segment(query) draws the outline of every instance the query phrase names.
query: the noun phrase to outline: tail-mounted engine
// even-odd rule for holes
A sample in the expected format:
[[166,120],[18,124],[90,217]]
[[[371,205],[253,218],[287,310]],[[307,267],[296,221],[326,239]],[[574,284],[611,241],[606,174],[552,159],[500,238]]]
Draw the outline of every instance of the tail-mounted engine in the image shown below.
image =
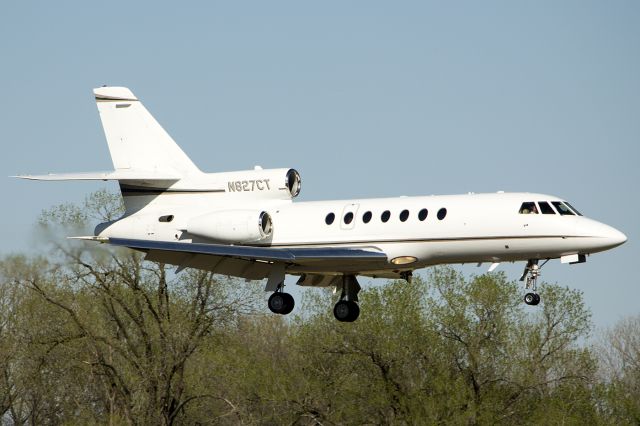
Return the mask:
[[215,212],[196,217],[189,222],[185,230],[190,234],[226,243],[252,243],[261,241],[267,239],[272,235],[273,227],[271,216],[266,211],[240,210],[228,210]]

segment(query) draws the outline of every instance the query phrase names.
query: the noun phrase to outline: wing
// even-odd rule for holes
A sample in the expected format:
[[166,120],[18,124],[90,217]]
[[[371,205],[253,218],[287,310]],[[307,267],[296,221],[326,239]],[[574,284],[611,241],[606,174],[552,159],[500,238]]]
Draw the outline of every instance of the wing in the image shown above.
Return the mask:
[[209,270],[222,274],[241,277],[249,279],[262,279],[268,277],[273,263],[281,263],[294,267],[297,272],[301,269],[320,270],[335,268],[335,272],[340,272],[341,265],[352,265],[356,263],[374,263],[387,262],[387,255],[373,249],[328,247],[318,248],[282,248],[193,243],[152,241],[131,239],[109,238],[108,243],[117,246],[121,246],[143,251],[147,253],[146,260],[178,265],[180,269],[187,267]]

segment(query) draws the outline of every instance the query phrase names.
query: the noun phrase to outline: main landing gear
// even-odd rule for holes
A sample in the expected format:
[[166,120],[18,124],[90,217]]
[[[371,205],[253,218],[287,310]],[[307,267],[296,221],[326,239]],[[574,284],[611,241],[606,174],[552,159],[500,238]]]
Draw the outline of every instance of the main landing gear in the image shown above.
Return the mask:
[[[355,275],[343,275],[342,278],[340,299],[335,305],[333,310],[335,318],[339,321],[344,322],[353,322],[359,317],[360,311],[358,303],[358,294],[361,288],[357,280]],[[282,270],[269,278],[265,290],[273,292],[268,301],[268,307],[274,313],[285,315],[290,313],[294,309],[295,303],[293,297],[288,293],[284,293],[284,281],[279,281],[284,274]],[[411,279],[409,275],[404,279]],[[336,277],[337,281],[341,277]]]
[[540,269],[548,262],[548,258],[542,265],[538,265],[538,259],[530,259],[525,267],[523,274],[520,279],[520,281],[526,281],[525,285],[525,289],[530,291],[525,294],[524,301],[527,305],[532,305],[534,306],[539,304],[541,299],[537,292],[537,280],[540,275]]
[[275,292],[269,297],[268,302],[268,306],[270,310],[274,313],[285,315],[289,314],[294,308],[295,304],[294,299],[291,294],[283,292],[284,287],[284,283],[281,283],[277,288]]
[[342,281],[342,289],[340,299],[335,305],[333,310],[335,318],[339,321],[344,322],[354,322],[358,317],[360,312],[357,295],[361,288],[354,275],[344,275]]

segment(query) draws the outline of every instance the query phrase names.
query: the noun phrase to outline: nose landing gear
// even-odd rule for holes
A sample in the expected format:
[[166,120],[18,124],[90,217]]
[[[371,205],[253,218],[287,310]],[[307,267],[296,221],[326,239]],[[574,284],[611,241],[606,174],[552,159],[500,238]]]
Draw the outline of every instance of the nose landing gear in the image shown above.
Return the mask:
[[524,301],[528,305],[532,305],[534,306],[539,304],[541,299],[537,292],[537,280],[540,275],[540,269],[548,262],[548,258],[542,265],[538,265],[538,259],[530,259],[525,267],[523,274],[520,279],[520,281],[526,281],[525,286],[525,290],[531,290],[525,294]]

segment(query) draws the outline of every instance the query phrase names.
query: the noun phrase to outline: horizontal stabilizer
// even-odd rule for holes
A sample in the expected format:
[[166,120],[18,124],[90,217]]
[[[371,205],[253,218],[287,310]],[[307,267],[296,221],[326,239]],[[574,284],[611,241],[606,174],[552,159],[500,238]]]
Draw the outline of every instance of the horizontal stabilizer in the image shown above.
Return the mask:
[[127,180],[176,181],[181,178],[177,173],[169,172],[144,171],[138,170],[117,170],[109,172],[92,172],[70,173],[51,174],[39,175],[25,175],[11,176],[18,178],[31,180],[52,181],[93,180],[101,180],[105,181],[112,180]]

